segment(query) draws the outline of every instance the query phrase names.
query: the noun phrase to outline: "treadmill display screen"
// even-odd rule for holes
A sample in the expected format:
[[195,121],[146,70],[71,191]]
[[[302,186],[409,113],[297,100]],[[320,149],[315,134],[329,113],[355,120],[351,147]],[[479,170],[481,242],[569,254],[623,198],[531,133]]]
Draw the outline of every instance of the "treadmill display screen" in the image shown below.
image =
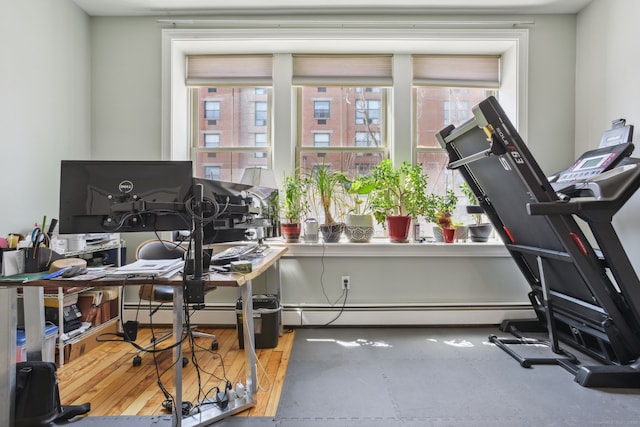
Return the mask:
[[594,168],[602,166],[613,154],[608,153],[603,155],[595,157],[585,158],[573,168],[574,171]]

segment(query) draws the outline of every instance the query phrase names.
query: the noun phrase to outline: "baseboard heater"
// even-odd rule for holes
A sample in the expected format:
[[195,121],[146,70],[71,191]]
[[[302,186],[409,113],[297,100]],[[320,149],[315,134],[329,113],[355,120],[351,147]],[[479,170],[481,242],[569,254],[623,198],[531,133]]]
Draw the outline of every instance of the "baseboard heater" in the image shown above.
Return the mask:
[[[350,305],[346,307],[323,305],[283,305],[282,313],[282,323],[286,326],[315,326],[327,324],[338,326],[388,326],[421,325],[429,326],[442,325],[497,325],[506,319],[513,319],[535,316],[531,307],[528,303],[506,303],[504,304],[487,304],[397,305]],[[204,309],[193,312],[191,322],[201,325],[236,326],[236,311],[235,306],[215,304],[208,304]],[[139,308],[137,304],[125,304],[123,320],[136,319],[142,324],[149,324],[148,307]],[[173,314],[171,306],[164,306],[154,313],[153,323],[157,325],[163,324],[172,325]]]

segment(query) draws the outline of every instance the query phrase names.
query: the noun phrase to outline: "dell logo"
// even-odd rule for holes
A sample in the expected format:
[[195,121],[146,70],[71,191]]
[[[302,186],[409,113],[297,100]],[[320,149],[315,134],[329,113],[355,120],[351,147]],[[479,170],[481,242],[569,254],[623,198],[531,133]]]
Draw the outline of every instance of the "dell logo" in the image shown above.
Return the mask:
[[120,184],[118,186],[119,191],[122,193],[130,193],[133,189],[133,184],[131,181],[127,180],[120,182]]

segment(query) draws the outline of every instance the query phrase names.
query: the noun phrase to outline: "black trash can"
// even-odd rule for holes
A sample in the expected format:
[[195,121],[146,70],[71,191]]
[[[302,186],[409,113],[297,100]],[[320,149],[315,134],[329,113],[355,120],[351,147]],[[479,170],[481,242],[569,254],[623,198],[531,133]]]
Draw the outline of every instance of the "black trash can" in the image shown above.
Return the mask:
[[[253,295],[253,302],[254,341],[256,349],[265,348],[275,348],[278,344],[281,308],[278,295]],[[242,298],[239,298],[236,304],[237,327],[239,344],[240,349],[244,348],[243,320],[242,305]]]

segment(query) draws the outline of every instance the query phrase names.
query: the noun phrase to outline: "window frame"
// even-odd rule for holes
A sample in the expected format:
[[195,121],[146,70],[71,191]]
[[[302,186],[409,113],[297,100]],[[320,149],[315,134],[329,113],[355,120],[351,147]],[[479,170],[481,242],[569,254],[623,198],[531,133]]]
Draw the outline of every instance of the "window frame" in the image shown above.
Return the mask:
[[393,85],[394,103],[391,113],[394,128],[389,136],[389,156],[395,164],[414,160],[411,106],[412,93],[410,59],[411,54],[448,53],[470,54],[477,53],[502,54],[501,73],[503,77],[501,89],[501,104],[525,139],[527,134],[527,107],[529,30],[525,28],[418,28],[413,24],[396,23],[392,26],[384,28],[374,24],[354,32],[329,23],[325,26],[311,29],[287,28],[266,28],[254,29],[252,37],[247,37],[245,28],[162,29],[162,159],[189,160],[190,144],[184,142],[191,140],[188,108],[193,108],[189,101],[189,91],[185,84],[186,55],[226,53],[243,54],[275,52],[273,66],[273,110],[271,137],[273,142],[272,167],[278,180],[292,172],[296,165],[294,115],[296,106],[292,105],[291,54],[313,51],[326,51],[329,45],[333,54],[356,52],[375,54],[394,54],[394,81]]

